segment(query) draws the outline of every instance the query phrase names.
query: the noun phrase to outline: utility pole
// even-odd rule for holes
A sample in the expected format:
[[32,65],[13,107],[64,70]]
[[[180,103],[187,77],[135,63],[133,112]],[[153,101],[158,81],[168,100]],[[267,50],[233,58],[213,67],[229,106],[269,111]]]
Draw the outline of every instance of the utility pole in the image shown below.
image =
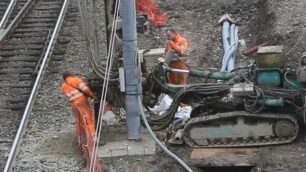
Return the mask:
[[136,13],[135,0],[121,0],[121,11],[122,21],[123,43],[123,62],[125,78],[125,101],[127,117],[128,139],[131,140],[140,140],[140,113],[141,115],[140,108],[138,102],[137,96],[141,94],[140,75],[140,71],[138,66],[137,53],[137,45],[136,22]]

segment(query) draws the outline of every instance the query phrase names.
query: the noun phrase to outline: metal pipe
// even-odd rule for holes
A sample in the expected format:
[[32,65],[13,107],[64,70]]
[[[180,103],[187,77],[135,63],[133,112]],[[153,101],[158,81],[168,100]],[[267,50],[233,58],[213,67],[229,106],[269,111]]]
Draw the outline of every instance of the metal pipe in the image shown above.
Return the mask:
[[189,70],[178,69],[167,67],[164,68],[168,71],[169,71],[177,73],[189,73]]
[[260,44],[248,49],[243,52],[243,55],[248,56],[252,55],[256,53],[259,47],[265,46],[268,45],[269,42],[265,42],[261,44]]
[[2,18],[0,22],[0,29],[3,29],[5,21],[8,19],[9,15],[9,14],[14,6],[14,5],[16,1],[17,0],[11,0],[9,5],[5,12],[3,17]]
[[[222,31],[223,45],[225,54],[227,54],[227,51],[228,53],[231,47],[230,40],[230,23],[228,21],[224,21],[222,29]],[[226,71],[228,62],[226,58],[230,58],[224,55],[222,60],[222,64],[221,71]]]
[[285,103],[284,99],[280,98],[282,99],[262,99],[258,101],[259,104],[263,104],[267,106],[282,107],[283,107]]
[[225,53],[223,57],[222,62],[221,70],[222,72],[226,71],[230,71],[234,69],[235,63],[236,52],[238,47],[238,28],[235,24],[231,24],[229,18],[225,18],[223,17],[221,21],[223,22],[222,29],[222,36],[224,51]]
[[189,73],[189,76],[205,78],[211,79],[226,80],[232,79],[234,76],[234,74],[227,72],[218,72],[220,71],[214,72],[209,71],[193,70],[188,70],[176,69],[168,67],[164,67],[165,70],[177,73]]
[[213,79],[224,80],[228,80],[234,77],[234,74],[227,72],[221,72],[223,71],[219,72],[220,71],[216,72],[207,71],[193,70],[189,70],[189,76],[199,77],[203,78],[204,76],[204,78]]
[[33,101],[36,95],[40,85],[44,70],[45,70],[45,66],[47,63],[48,58],[51,53],[56,41],[55,39],[58,35],[60,30],[60,27],[64,19],[64,15],[67,9],[69,2],[69,0],[65,0],[63,4],[63,6],[61,10],[55,27],[50,41],[39,71],[32,90],[28,101],[25,110],[23,114],[22,119],[20,124],[15,138],[5,167],[4,172],[8,172],[12,171],[13,166],[15,162],[15,159],[19,150],[18,149],[19,146],[23,135],[25,131],[32,108],[34,101]]
[[236,55],[238,47],[239,42],[238,35],[238,27],[234,24],[232,24],[230,29],[231,31],[231,38],[230,36],[231,41],[231,45],[235,44],[234,45],[234,50],[233,54],[231,54],[230,58],[227,65],[227,70],[228,72],[232,71],[235,67],[235,63]]
[[136,23],[136,13],[135,0],[122,0],[121,7],[123,42],[123,63],[125,74],[125,79],[126,77],[125,84],[126,92],[125,96],[127,119],[128,139],[132,140],[136,140],[140,139],[140,107],[137,102],[137,95],[141,95],[140,78],[140,72],[137,63],[138,63],[137,58],[137,46]]
[[236,25],[235,24],[231,24],[230,27],[230,43],[231,45],[235,43],[235,35]]
[[227,66],[232,54],[235,52],[235,44],[231,45],[230,47],[225,53],[223,57],[222,65],[221,69],[221,72],[226,72],[227,70]]
[[[230,45],[236,44],[235,43],[235,32],[236,26],[235,24],[231,24],[230,27]],[[231,71],[233,69],[232,67],[233,65],[234,67],[233,62],[234,64],[235,53],[233,53],[230,57],[230,58],[227,65],[227,71]],[[231,68],[232,68],[231,70],[230,68]]]
[[225,52],[229,49],[230,45],[229,40],[230,42],[230,23],[228,21],[224,21],[222,29],[222,33],[223,43],[224,50]]
[[110,37],[109,41],[110,45],[106,48],[108,48],[106,64],[105,68],[105,72],[103,77],[104,79],[101,96],[99,110],[98,118],[96,126],[95,136],[96,140],[93,145],[93,149],[92,154],[90,159],[91,159],[90,163],[89,172],[94,171],[95,171],[96,167],[97,152],[101,134],[103,121],[102,123],[102,121],[105,109],[106,96],[108,91],[109,80],[113,62],[113,51],[115,38],[115,34],[117,25],[116,20],[118,16],[118,15],[120,0],[118,0],[115,5],[113,23],[112,27],[113,26]]

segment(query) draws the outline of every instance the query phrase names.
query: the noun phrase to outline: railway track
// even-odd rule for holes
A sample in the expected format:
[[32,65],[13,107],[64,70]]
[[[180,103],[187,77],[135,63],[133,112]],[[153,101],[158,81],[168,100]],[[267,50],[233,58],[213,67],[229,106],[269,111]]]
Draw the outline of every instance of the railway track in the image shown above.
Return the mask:
[[[27,2],[29,0],[16,0],[14,1],[16,2],[12,3],[12,7],[10,11],[8,11],[8,17],[2,22],[4,22],[1,28],[4,28],[9,25],[12,21],[17,15]],[[0,22],[5,16],[6,10],[7,10],[9,6],[11,1],[7,0],[0,0]],[[1,25],[1,21],[0,23]]]
[[[5,40],[1,42],[0,49],[0,135],[0,171],[4,171],[7,161],[14,161],[17,151],[15,151],[19,144],[25,129],[27,123],[28,115],[31,110],[32,102],[39,87],[41,78],[44,72],[44,65],[48,62],[47,58],[52,52],[58,33],[55,29],[58,31],[63,21],[63,17],[67,9],[69,0],[36,0],[29,6],[30,10],[22,16],[18,23],[9,33]],[[20,11],[20,10],[27,1],[23,0],[18,0],[15,9]],[[17,16],[18,12],[13,11],[11,16]],[[0,16],[2,13],[2,8],[0,8]],[[4,0],[0,4],[6,4]],[[66,40],[62,40],[65,44]]]
[[1,0],[0,3],[0,20],[1,20],[10,2],[10,0]]

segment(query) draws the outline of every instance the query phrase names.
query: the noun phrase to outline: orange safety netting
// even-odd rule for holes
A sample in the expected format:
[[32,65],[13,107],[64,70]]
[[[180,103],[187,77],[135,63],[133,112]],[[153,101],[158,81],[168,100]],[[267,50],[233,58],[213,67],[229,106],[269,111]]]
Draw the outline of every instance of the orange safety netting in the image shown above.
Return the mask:
[[169,16],[165,11],[163,14],[159,14],[158,12],[159,8],[156,4],[154,0],[136,0],[136,8],[137,14],[144,14],[148,15],[148,18],[151,23],[152,23],[157,27],[161,27],[165,25],[169,17]]
[[[87,172],[89,172],[92,155],[93,153],[94,139],[89,130],[89,127],[87,123],[87,119],[86,118],[88,114],[80,109],[78,105],[76,112],[75,110],[74,113],[76,120],[76,126],[78,131],[79,128],[79,132],[77,131],[77,133],[81,150],[83,155],[85,155],[86,159],[86,166]],[[103,172],[103,168],[102,163],[99,159],[100,158],[96,157],[95,167],[94,171],[97,172]]]

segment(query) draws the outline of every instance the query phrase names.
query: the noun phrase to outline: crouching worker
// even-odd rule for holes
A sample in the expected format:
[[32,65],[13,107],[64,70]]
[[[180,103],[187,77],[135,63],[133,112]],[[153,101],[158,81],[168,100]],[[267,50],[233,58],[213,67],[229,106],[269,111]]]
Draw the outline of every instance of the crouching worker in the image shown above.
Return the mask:
[[[71,102],[72,110],[75,115],[79,115],[80,116],[75,116],[76,122],[76,131],[78,136],[80,136],[85,135],[84,131],[84,127],[83,130],[80,122],[79,119],[81,116],[85,121],[88,127],[89,132],[92,137],[93,140],[95,140],[95,124],[93,118],[93,114],[89,104],[88,98],[93,97],[93,93],[88,86],[86,86],[85,82],[79,77],[67,72],[66,71],[63,75],[64,82],[62,84],[62,90],[65,95],[69,100]],[[79,137],[79,143],[82,142],[82,138]]]

